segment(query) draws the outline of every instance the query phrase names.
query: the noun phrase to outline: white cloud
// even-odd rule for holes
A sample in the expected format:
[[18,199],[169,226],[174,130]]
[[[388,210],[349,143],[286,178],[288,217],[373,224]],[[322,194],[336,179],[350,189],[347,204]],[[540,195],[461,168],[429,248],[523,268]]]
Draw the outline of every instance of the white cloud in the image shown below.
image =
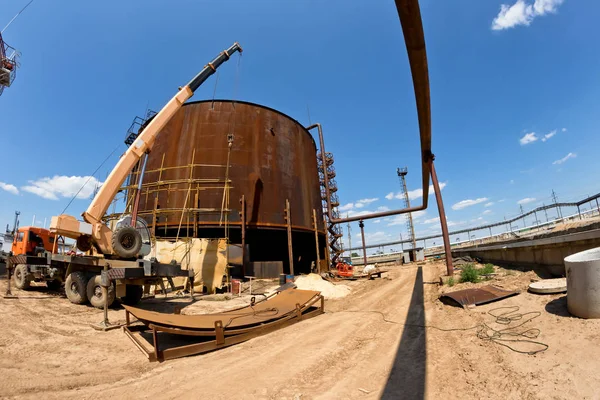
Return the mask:
[[[406,214],[400,214],[393,216],[390,220],[390,221],[387,226],[403,225],[406,224]],[[417,211],[412,213],[413,222],[417,220],[426,214],[426,211],[422,210],[421,211]]]
[[491,214],[492,212],[492,211],[488,209],[489,210],[485,210],[482,214],[483,215]]
[[12,194],[16,194],[15,195],[19,194],[19,191],[16,186],[2,182],[0,182],[0,189],[4,190]]
[[564,0],[535,0],[533,4],[526,3],[525,0],[517,0],[513,5],[503,4],[501,6],[499,14],[494,19],[492,23],[492,30],[499,30],[508,29],[520,25],[529,26],[534,19],[538,16],[542,16],[549,13],[555,13],[559,5],[563,3]]
[[485,204],[484,207],[490,207],[495,203],[493,202],[489,202]]
[[[365,235],[365,241],[367,245],[371,245],[374,244],[387,242],[391,240],[392,236],[389,234],[385,232],[381,231],[376,231],[378,232],[366,232]],[[358,232],[356,236],[358,240],[362,240],[360,232]]]
[[527,204],[535,201],[537,199],[535,198],[523,198],[516,203],[520,205],[524,204]]
[[81,199],[85,199],[90,197],[96,187],[102,184],[96,178],[87,176],[55,176],[51,178],[47,177],[33,181],[29,181],[29,185],[21,187],[22,190],[35,194],[43,198],[51,200],[57,200],[61,197],[69,198],[74,196],[79,191],[76,198]]
[[529,132],[531,133],[526,133],[523,137],[519,139],[519,141],[522,146],[527,144],[532,143],[538,140],[538,138],[535,133],[536,132]]
[[379,198],[368,198],[364,199],[361,199],[356,202],[358,206],[358,204],[367,205],[371,203],[375,202],[379,200]]
[[354,210],[351,210],[347,212],[347,215],[350,217],[354,217],[367,215],[373,213],[373,211],[365,210],[358,211]]
[[[354,203],[348,203],[337,208],[341,212],[347,211],[350,211],[356,208],[363,208],[364,206],[376,201],[380,199],[377,198],[370,198],[366,199],[361,199]],[[369,213],[371,212],[366,212],[361,215],[365,215]]]
[[569,152],[566,156],[560,159],[553,162],[553,165],[559,165],[563,163],[572,158],[576,158],[578,156],[574,153]]
[[373,221],[371,222],[375,224],[376,224],[381,222],[381,219],[377,219]]
[[474,200],[470,199],[463,200],[458,202],[451,206],[453,210],[458,210],[475,205],[481,203],[485,202],[489,199],[485,197],[483,198],[478,198]]
[[447,221],[447,225],[448,227],[452,227],[462,225],[466,223],[465,221],[460,221],[456,222],[452,221]]
[[541,138],[542,142],[544,142],[546,141],[557,134],[557,130],[555,129],[547,134],[546,133],[542,139]]
[[[421,198],[423,195],[423,189],[416,189],[408,191],[408,196],[411,201]],[[394,198],[397,199],[404,199],[403,193],[399,192],[395,194],[392,192],[385,196],[386,199],[391,200]],[[445,188],[448,182],[443,182],[439,184],[441,191]],[[434,193],[434,189],[433,185],[429,185],[429,195],[432,195]]]
[[506,199],[502,199],[497,201],[500,203],[506,201],[504,200]]
[[566,128],[562,128],[561,130],[562,132],[566,132],[568,130]]
[[514,184],[514,180],[511,179],[509,183],[512,184]]
[[381,206],[376,209],[377,212],[383,212],[391,210],[386,206]]
[[338,210],[341,211],[348,211],[354,208],[354,204],[353,203],[349,203],[339,207]]
[[440,222],[440,218],[439,217],[435,217],[435,218],[428,219],[423,222],[425,224],[429,224],[438,223]]

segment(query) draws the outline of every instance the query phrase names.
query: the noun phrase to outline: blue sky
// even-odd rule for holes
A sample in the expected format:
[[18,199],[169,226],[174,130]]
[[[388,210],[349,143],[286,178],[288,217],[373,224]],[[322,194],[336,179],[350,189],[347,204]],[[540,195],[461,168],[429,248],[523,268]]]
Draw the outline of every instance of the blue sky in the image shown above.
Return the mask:
[[[407,166],[409,191],[420,189],[418,130],[413,91],[401,29],[393,1],[224,1],[218,2],[138,0],[105,2],[35,2],[4,32],[5,40],[23,53],[17,81],[0,96],[0,135],[5,166],[0,174],[0,227],[12,222],[14,209],[22,212],[22,225],[30,224],[35,213],[38,226],[61,211],[77,189],[111,151],[120,145],[133,116],[142,114],[147,105],[157,110],[212,57],[236,40],[245,48],[238,74],[235,60],[221,67],[216,97],[245,100],[274,107],[308,125],[310,121],[323,123],[327,149],[335,154],[340,199],[346,213],[401,208],[396,167]],[[600,185],[593,178],[598,170],[600,74],[600,27],[597,21],[600,3],[569,0],[469,0],[421,1],[430,70],[432,108],[433,148],[451,230],[517,215],[521,199],[526,210],[550,201],[553,188],[561,201],[574,200],[600,191]],[[404,218],[366,222],[366,239],[371,243],[396,239],[404,229]],[[430,209],[416,218],[416,233],[430,233],[439,229],[433,196]],[[26,1],[7,0],[0,13],[2,27]],[[89,204],[90,184],[67,211],[78,216]],[[94,179],[102,181],[125,147],[120,147]],[[196,92],[195,99],[212,98],[214,77]],[[353,244],[358,243],[358,226],[353,226]],[[413,191],[413,204],[421,202]]]

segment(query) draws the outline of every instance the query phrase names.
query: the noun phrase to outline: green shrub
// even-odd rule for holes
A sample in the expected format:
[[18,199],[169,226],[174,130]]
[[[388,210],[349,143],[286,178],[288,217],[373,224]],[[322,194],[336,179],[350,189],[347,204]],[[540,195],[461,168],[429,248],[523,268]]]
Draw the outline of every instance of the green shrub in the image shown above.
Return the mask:
[[453,276],[451,277],[446,281],[447,285],[451,287],[455,285],[455,280]]
[[470,282],[475,283],[479,282],[479,275],[478,270],[474,268],[473,264],[465,264],[462,268],[460,278],[460,283]]
[[480,275],[486,275],[491,274],[495,272],[494,266],[495,265],[487,263],[489,264],[485,264],[484,266],[479,272]]

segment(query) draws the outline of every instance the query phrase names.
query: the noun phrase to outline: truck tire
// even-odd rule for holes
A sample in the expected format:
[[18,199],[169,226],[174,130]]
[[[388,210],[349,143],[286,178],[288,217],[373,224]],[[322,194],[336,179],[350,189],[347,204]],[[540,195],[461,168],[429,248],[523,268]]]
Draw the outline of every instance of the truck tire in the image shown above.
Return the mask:
[[15,269],[13,277],[14,279],[14,283],[17,288],[22,290],[26,290],[30,288],[31,280],[31,276],[28,270],[27,265],[23,264],[18,264]]
[[120,298],[121,303],[132,306],[137,304],[142,299],[143,295],[143,286],[137,285],[126,285],[126,292],[125,296]]
[[142,239],[140,234],[135,227],[125,225],[118,228],[113,232],[112,239],[112,246],[114,254],[115,254],[124,259],[135,258],[138,256],[142,246]]
[[[104,295],[101,284],[101,275],[95,275],[89,279],[87,286],[87,296],[91,305],[97,308],[104,308],[104,304],[105,300]],[[107,288],[108,300],[108,306],[111,306],[115,299],[115,289],[112,284]]]
[[67,297],[72,303],[77,304],[82,304],[86,303],[88,299],[87,294],[87,284],[89,279],[85,273],[81,271],[71,272],[67,278],[65,282],[65,292]]
[[61,289],[62,283],[60,280],[56,279],[54,280],[46,281],[46,284],[49,290],[54,291],[58,291]]

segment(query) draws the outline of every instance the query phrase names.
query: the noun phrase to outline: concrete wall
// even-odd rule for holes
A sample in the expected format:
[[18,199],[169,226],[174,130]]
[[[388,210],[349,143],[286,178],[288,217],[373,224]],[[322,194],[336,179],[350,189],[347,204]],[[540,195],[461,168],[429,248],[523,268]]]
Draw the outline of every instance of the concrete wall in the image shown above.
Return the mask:
[[600,230],[591,230],[593,231],[582,232],[548,238],[527,240],[515,243],[501,244],[490,246],[479,246],[452,250],[453,257],[469,256],[480,259],[484,262],[494,263],[500,265],[537,267],[544,266],[552,275],[564,276],[564,258],[572,254],[600,246]]

